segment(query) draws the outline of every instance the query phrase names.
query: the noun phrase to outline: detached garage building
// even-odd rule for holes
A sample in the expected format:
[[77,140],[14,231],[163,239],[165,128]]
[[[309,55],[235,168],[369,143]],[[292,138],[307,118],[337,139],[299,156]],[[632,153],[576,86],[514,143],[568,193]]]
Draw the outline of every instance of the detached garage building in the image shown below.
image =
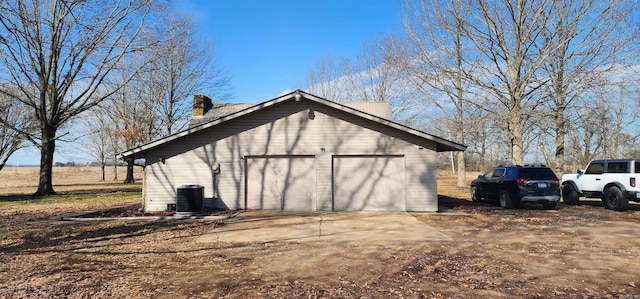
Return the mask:
[[143,190],[144,210],[149,211],[165,210],[168,204],[176,203],[176,194],[178,186],[195,184],[204,186],[205,206],[232,209],[318,210],[427,211],[437,211],[436,153],[444,151],[464,151],[465,146],[392,122],[389,104],[365,102],[346,104],[336,103],[298,90],[257,105],[214,105],[204,96],[194,96],[194,120],[190,129],[122,153],[121,158],[145,159]]

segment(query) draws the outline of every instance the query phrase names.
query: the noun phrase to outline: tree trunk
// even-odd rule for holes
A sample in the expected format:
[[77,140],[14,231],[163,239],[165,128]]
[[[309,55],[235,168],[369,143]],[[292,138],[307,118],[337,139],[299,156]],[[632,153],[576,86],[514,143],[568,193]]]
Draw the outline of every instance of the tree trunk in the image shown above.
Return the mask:
[[481,139],[481,147],[479,155],[480,163],[480,167],[479,171],[483,172],[486,171],[486,162],[487,142],[487,136],[488,134],[486,126],[484,122],[483,121],[483,125],[484,131],[482,132]]
[[105,180],[105,163],[101,163],[101,181],[104,182]]
[[564,116],[564,112],[565,108],[563,104],[557,106],[555,118],[556,124],[556,129],[555,144],[556,148],[555,153],[555,170],[556,174],[560,177],[564,174],[565,168],[564,154],[565,150],[565,125],[566,121]]
[[[465,168],[466,161],[464,151],[459,151],[457,154],[457,164],[458,168],[457,183],[458,188],[463,188],[467,187],[466,176],[466,166]],[[457,136],[456,141],[461,144],[465,143],[464,142],[464,126],[462,117],[460,114],[458,121]]]
[[467,187],[466,178],[465,160],[464,153],[463,151],[459,151],[457,154],[458,173],[457,176],[458,180],[457,181],[458,188],[463,188]]
[[511,135],[512,159],[512,164],[522,165],[524,161],[524,146],[523,137],[524,125],[522,120],[517,111],[514,111],[510,121]]
[[452,173],[456,173],[455,163],[454,154],[453,156],[453,151],[451,151],[450,154],[450,160]]
[[126,169],[126,177],[124,181],[125,184],[131,184],[135,183],[134,174],[134,160],[130,158],[126,159],[127,164]]
[[41,134],[42,138],[42,143],[40,149],[41,155],[39,181],[38,188],[34,196],[48,196],[58,194],[54,191],[52,183],[52,176],[53,160],[55,148],[55,139],[56,129],[48,125],[43,125],[43,129]]
[[[456,15],[456,32],[455,37],[456,57],[456,100],[456,134],[457,132],[456,141],[460,144],[464,144],[464,131],[465,127],[464,122],[464,97],[465,91],[463,88],[463,75],[465,72],[463,62],[464,51],[462,45],[462,36],[464,31],[465,31],[463,22]],[[467,187],[466,180],[466,170],[465,166],[466,162],[465,158],[464,151],[460,151],[457,156],[458,164],[458,169],[457,184],[458,188],[463,188]]]

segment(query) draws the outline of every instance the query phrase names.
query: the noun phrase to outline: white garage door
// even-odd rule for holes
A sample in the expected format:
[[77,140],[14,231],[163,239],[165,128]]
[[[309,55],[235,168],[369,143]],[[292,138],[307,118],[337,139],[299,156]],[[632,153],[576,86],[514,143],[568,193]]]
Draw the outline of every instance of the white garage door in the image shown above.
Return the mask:
[[288,156],[284,157],[247,157],[246,197],[247,209],[293,210],[315,210],[315,158],[311,156]]
[[335,156],[333,162],[334,210],[360,210],[383,211],[406,211],[405,201],[404,156]]

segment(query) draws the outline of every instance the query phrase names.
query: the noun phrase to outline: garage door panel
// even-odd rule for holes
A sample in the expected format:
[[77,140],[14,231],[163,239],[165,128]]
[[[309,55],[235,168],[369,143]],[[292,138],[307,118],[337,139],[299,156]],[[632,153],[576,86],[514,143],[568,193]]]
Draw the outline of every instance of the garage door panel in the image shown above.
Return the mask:
[[257,158],[247,158],[247,209],[296,210],[315,210],[315,166],[313,157],[261,157]]
[[404,177],[404,157],[398,156],[370,156],[366,157],[334,157],[333,183],[334,187],[334,210],[360,210],[383,211],[402,211],[406,209],[404,192],[405,188]]

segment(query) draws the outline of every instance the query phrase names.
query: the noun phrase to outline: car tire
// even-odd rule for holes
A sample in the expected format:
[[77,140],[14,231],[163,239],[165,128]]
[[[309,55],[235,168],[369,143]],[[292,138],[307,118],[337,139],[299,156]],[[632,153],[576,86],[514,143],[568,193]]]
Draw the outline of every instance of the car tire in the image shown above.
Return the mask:
[[545,203],[543,204],[543,208],[546,210],[553,210],[557,209],[557,202],[553,202],[549,203]]
[[626,211],[628,204],[628,199],[624,196],[622,192],[618,187],[613,186],[606,189],[605,188],[603,202],[606,208],[617,211]]
[[571,184],[565,184],[562,188],[562,194],[563,202],[568,205],[575,205],[579,204],[579,194]]
[[475,187],[471,187],[471,198],[472,202],[481,202],[481,200],[478,195],[477,192],[477,188]]
[[499,195],[499,201],[502,208],[508,209],[512,209],[514,208],[514,204],[513,201],[510,196],[509,192],[506,190],[500,190]]

